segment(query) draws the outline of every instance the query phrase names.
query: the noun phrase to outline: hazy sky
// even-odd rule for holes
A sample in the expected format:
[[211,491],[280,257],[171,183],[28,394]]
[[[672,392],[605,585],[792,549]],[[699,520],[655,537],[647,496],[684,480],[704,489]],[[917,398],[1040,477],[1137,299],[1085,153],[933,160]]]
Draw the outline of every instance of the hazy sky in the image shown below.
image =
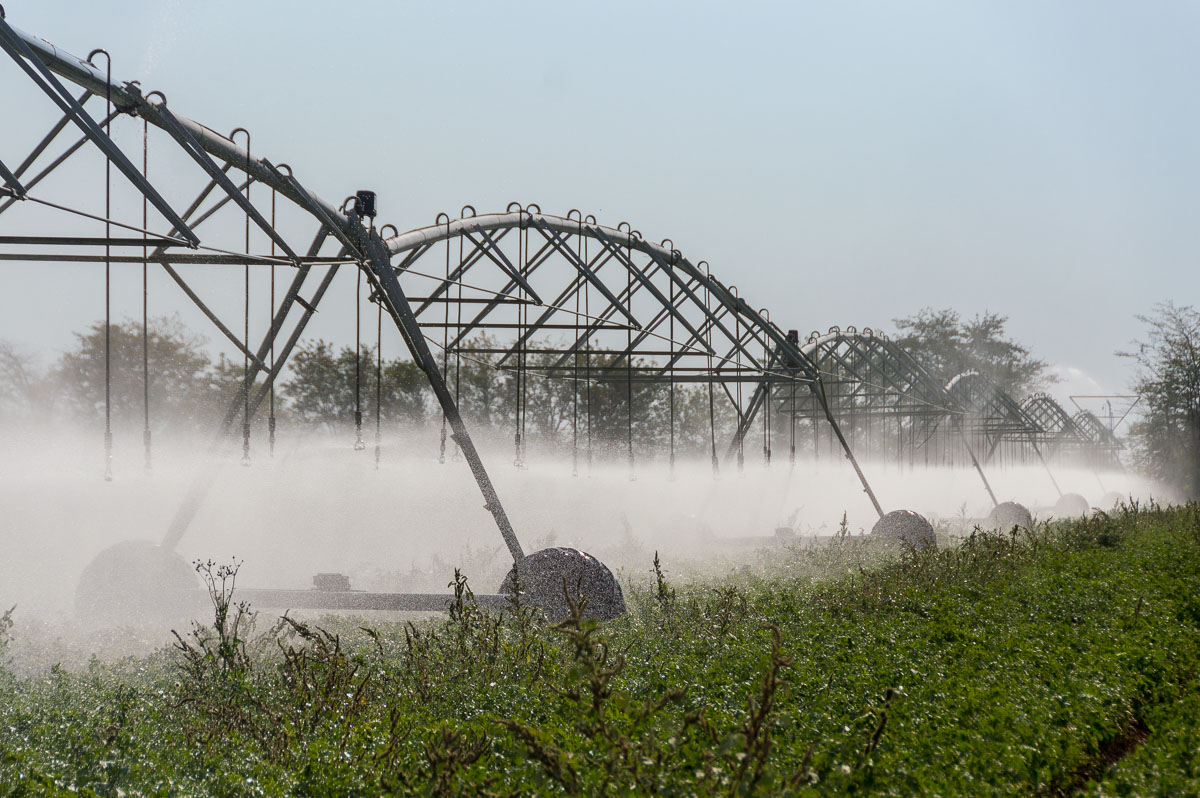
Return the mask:
[[[692,260],[703,260],[785,328],[823,329],[832,324],[891,327],[891,321],[927,306],[1007,314],[1012,335],[1055,366],[1081,372],[1062,391],[1124,391],[1130,371],[1113,353],[1142,332],[1134,317],[1159,301],[1196,302],[1200,196],[1200,5],[1193,3],[1072,2],[586,3],[321,3],[275,0],[80,3],[55,0],[7,0],[8,22],[80,55],[102,45],[114,55],[114,75],[166,92],[174,110],[222,131],[241,125],[253,131],[256,153],[294,165],[309,186],[334,201],[366,186],[380,192],[381,220],[412,229],[471,202],[483,213],[520,200],[556,214],[579,207],[610,226],[627,219],[654,241],[669,236]],[[0,337],[52,355],[70,345],[70,333],[102,315],[94,268],[0,265]],[[0,160],[19,162],[34,139],[0,123]],[[313,332],[336,337],[350,308],[335,304]],[[11,98],[26,79],[7,58],[0,65],[0,86]]]

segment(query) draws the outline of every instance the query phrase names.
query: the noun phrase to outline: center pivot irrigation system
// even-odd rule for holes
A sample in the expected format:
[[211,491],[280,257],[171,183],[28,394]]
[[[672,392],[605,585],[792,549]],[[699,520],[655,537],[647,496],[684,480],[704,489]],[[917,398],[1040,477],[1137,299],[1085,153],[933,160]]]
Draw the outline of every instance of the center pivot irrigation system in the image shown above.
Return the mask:
[[[250,133],[240,128],[225,136],[175,112],[161,92],[144,93],[136,82],[114,82],[108,53],[96,49],[84,60],[11,26],[0,8],[0,46],[60,116],[20,163],[0,161],[0,260],[96,263],[104,268],[107,332],[113,266],[139,263],[143,276],[142,338],[145,346],[149,269],[162,270],[243,356],[243,378],[221,424],[214,450],[241,432],[243,460],[250,459],[251,421],[267,403],[269,444],[275,440],[274,384],[339,270],[351,267],[377,307],[376,335],[387,315],[425,376],[443,415],[441,460],[449,443],[469,467],[515,565],[498,594],[475,597],[482,603],[503,604],[514,590],[552,615],[563,612],[563,584],[588,596],[588,612],[606,618],[624,611],[621,589],[606,566],[585,553],[564,547],[525,553],[459,410],[463,364],[484,364],[509,374],[515,393],[514,462],[523,465],[529,441],[529,381],[554,379],[569,410],[573,467],[599,447],[597,403],[605,405],[608,452],[616,429],[624,427],[623,456],[635,467],[635,405],[652,393],[667,409],[661,442],[674,469],[678,426],[677,391],[699,397],[708,414],[708,444],[714,473],[726,462],[742,467],[747,445],[761,436],[764,462],[782,445],[790,457],[846,458],[881,519],[872,534],[930,544],[933,528],[912,511],[885,513],[855,453],[910,466],[970,464],[999,512],[1019,508],[1016,522],[1029,521],[1024,507],[998,503],[984,472],[988,465],[1035,459],[1049,466],[1050,459],[1120,467],[1113,432],[1084,410],[1072,417],[1044,394],[1020,404],[982,375],[967,372],[943,386],[898,345],[869,329],[835,329],[806,338],[783,330],[667,239],[655,244],[625,222],[610,228],[575,210],[559,217],[513,203],[503,213],[477,214],[472,207],[409,232],[376,223],[377,196],[362,190],[337,206],[313,194],[291,168],[252,152]],[[83,611],[100,600],[146,601],[147,590],[167,591],[194,576],[174,551],[215,480],[215,466],[199,473],[158,545],[128,542],[102,552],[82,575],[79,597]],[[320,575],[313,590],[238,590],[260,607],[433,610],[445,608],[447,595],[359,593],[337,575]],[[185,271],[204,265],[243,266],[243,318],[227,324],[185,278]],[[91,157],[103,179],[103,210],[85,210],[81,192],[46,179],[66,164]],[[269,320],[261,340],[250,339],[252,270],[270,270]],[[112,436],[106,350],[106,476],[111,477]],[[144,351],[146,463],[150,458],[149,365]],[[737,421],[731,440],[719,440],[717,417],[731,410]],[[56,219],[49,233],[31,233],[46,214]],[[362,412],[358,411],[356,448],[365,448]],[[377,401],[375,456],[381,451]]]

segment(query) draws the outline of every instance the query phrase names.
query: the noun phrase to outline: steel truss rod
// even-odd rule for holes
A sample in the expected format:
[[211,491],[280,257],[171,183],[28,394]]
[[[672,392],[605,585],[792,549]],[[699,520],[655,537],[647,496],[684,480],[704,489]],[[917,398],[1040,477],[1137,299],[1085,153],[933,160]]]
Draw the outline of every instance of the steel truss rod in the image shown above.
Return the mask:
[[[566,288],[556,297],[539,318],[530,324],[517,326],[524,331],[511,348],[504,350],[496,365],[501,368],[511,356],[523,350],[529,339],[542,329],[578,329],[579,324],[561,325],[548,323],[548,319],[558,312],[572,312],[563,308],[563,303],[576,294],[583,285],[588,284],[585,275],[591,271],[585,264],[581,267],[573,261],[578,259],[573,251],[547,236],[541,229],[537,228],[546,238],[547,246],[558,252],[568,251],[575,260],[567,259],[576,270],[576,274]],[[618,330],[632,329],[631,325],[623,324],[610,324],[603,329]]]
[[[305,310],[286,345],[269,370],[263,386],[250,405],[247,422],[252,419],[311,317],[337,270],[337,266],[330,266],[324,279],[317,291],[309,302],[299,302],[299,292],[309,272],[310,266],[301,266],[273,317],[272,323],[258,350],[251,359],[252,369],[231,401],[211,446],[213,452],[225,441],[234,418],[244,409],[246,393],[250,390],[258,371],[285,322],[293,304],[300,303]],[[215,481],[220,469],[220,462],[211,462],[204,465],[191,484],[167,529],[162,544],[164,548],[173,549],[187,530]],[[310,255],[319,252],[328,230],[322,225],[309,249]]]
[[[704,308],[707,317],[711,317],[711,310],[704,305],[691,289],[690,282],[684,281],[675,274],[674,263],[670,265],[653,252],[648,253],[655,271],[645,275],[616,244],[597,227],[595,231],[597,240],[623,264],[656,299],[662,307],[668,310],[702,346],[705,353],[715,355],[702,333],[695,328],[677,309],[674,302],[668,300],[651,281],[652,276],[661,271],[698,307]],[[672,262],[676,253],[672,252]]]
[[[460,262],[449,275],[432,275],[411,271],[408,267],[432,247],[432,243],[424,244],[411,250],[403,262],[396,268],[397,272],[415,274],[438,280],[439,284],[427,300],[420,305],[413,314],[419,317],[428,307],[428,303],[448,292],[451,286],[458,285],[470,288],[474,287],[460,281],[466,272],[483,259],[485,255],[491,258],[481,243],[469,238],[472,242],[472,249],[470,253],[460,257]],[[548,247],[544,247],[527,260],[526,275],[531,276],[538,267],[548,259],[544,256]],[[508,283],[498,292],[487,289],[477,289],[487,291],[497,297],[505,296],[518,287],[518,283],[510,277]],[[498,244],[510,232],[511,228],[496,230],[496,235],[488,237],[493,247],[498,249]],[[523,303],[537,304],[528,299],[517,298]]]
[[[220,199],[211,207],[193,221],[192,216],[207,197],[219,184],[217,180],[210,180],[206,186],[197,196],[193,202],[184,213],[184,219],[195,229],[210,218],[230,201],[231,197],[227,195]],[[248,178],[237,190],[237,195],[244,191],[254,182],[252,178]],[[223,171],[227,173],[233,166],[226,164]],[[272,256],[273,261],[277,260],[283,262],[288,262]],[[155,255],[161,254],[161,250],[155,250]],[[177,232],[172,229],[171,234]]]
[[555,231],[549,228],[543,219],[534,219],[533,224],[552,246],[565,255],[569,252],[568,262],[583,275],[586,280],[600,291],[601,295],[609,302],[626,318],[634,329],[642,330],[642,325],[632,313],[624,307],[603,282],[598,279],[595,274],[562,240]]
[[[85,134],[36,175],[24,184],[27,192],[33,188],[86,144],[91,139]],[[0,204],[0,215],[21,199],[11,195],[7,200]],[[107,125],[122,113],[118,110],[114,110],[98,124],[102,127]],[[23,176],[23,172],[18,170],[17,174]]]
[[[511,292],[516,289],[516,284],[510,281],[501,291],[495,294],[495,305],[490,304],[463,328],[449,345],[452,348],[460,344],[465,337],[484,325],[483,319],[497,307],[503,299],[512,299],[528,305],[527,300],[511,296]],[[552,251],[548,244],[527,264],[526,274],[531,276],[534,271],[547,262]],[[553,304],[557,308],[561,309],[561,301],[570,295],[566,289]],[[608,262],[608,257],[598,263],[593,259],[592,271],[597,271]],[[573,286],[583,281],[582,275],[577,275],[572,282]]]
[[186,295],[218,329],[222,333],[232,342],[239,351],[249,357],[257,368],[265,368],[265,364],[260,361],[217,316],[190,287],[187,283],[170,264],[162,263],[164,271],[176,282]]
[[26,195],[26,189],[21,183],[17,176],[0,160],[0,176],[14,197],[18,199],[23,199]]
[[479,234],[487,243],[486,247],[480,244],[468,233],[464,233],[464,237],[478,248],[494,263],[502,269],[514,282],[531,295],[534,304],[539,305],[544,304],[537,293],[520,274],[518,270],[498,247],[490,234],[485,230],[479,230]]
[[[71,121],[71,114],[65,114],[60,119],[39,142],[15,171],[16,177],[21,177],[46,148]],[[89,91],[85,90],[75,101],[81,107],[94,95]]]
[[[133,83],[115,85],[93,66],[44,42],[14,29],[0,19],[0,45],[119,168],[193,247],[200,240],[128,161],[122,153],[65,91],[50,70],[94,93],[105,93],[119,110],[143,116],[148,122],[166,130],[230,194],[231,183],[203,153],[216,157],[268,185],[313,215],[341,242],[378,289],[416,361],[423,368],[455,434],[455,439],[466,457],[487,504],[514,559],[523,557],[521,547],[435,362],[390,262],[391,251],[375,231],[366,232],[356,211],[345,214],[305,189],[290,171],[286,175],[265,159],[252,160],[247,152],[230,140],[184,117],[176,117],[162,105],[151,104]],[[248,203],[242,207],[293,260],[295,255]],[[168,539],[176,540],[186,526],[186,519],[178,532],[168,532]],[[191,517],[186,508],[181,508],[181,517]],[[195,491],[202,500],[205,487]]]
[[[588,315],[569,310],[563,306],[563,302],[579,293],[580,289],[589,284],[584,272],[577,269],[576,273],[569,284],[559,295],[543,317],[547,319],[550,313],[556,310],[569,313],[576,318],[588,319],[590,325],[577,340],[575,346],[564,354],[569,354],[584,347],[594,331],[602,326],[607,329],[631,329],[629,324],[608,321],[616,314],[617,305],[610,303],[597,314]],[[588,269],[594,276],[612,259],[612,255],[601,252],[592,258]],[[562,357],[555,365],[561,365],[568,358]],[[506,354],[502,361],[508,359],[507,349]]]
[[[672,272],[673,263],[670,267],[654,257],[650,260],[653,267],[653,272],[645,273],[634,265],[632,261],[622,257],[623,253],[614,248],[612,253],[619,259],[625,262],[626,267],[662,307],[666,311],[672,316],[690,333],[694,340],[700,341],[703,345],[703,336],[678,309],[673,301],[667,298],[658,287],[654,285],[651,278],[657,271]],[[543,235],[553,236],[558,241],[558,234],[548,228],[544,222],[540,222],[539,229],[543,230]],[[569,248],[564,248],[566,254],[579,260]],[[712,354],[704,344],[706,353]],[[606,248],[610,245],[605,243]]]
[[183,236],[192,244],[198,244],[199,240],[170,206],[96,123],[33,51],[26,38],[20,35],[0,16],[0,49],[4,49],[38,87],[58,105],[125,176],[155,207],[164,217],[177,226]]
[[[4,203],[0,203],[0,215],[22,199],[29,199],[28,192],[68,160],[73,155],[81,149],[90,140],[87,136],[82,136],[51,162],[29,180],[25,182],[25,190],[26,194],[25,198],[10,196]],[[115,110],[99,122],[101,127],[108,124],[121,115],[120,110]]]
[[[116,220],[31,196],[27,194],[24,200],[67,212],[71,214],[101,222],[130,231],[143,233],[149,235],[159,235],[148,230],[132,225],[123,223]],[[189,241],[182,239],[173,239],[182,245],[194,246]]]
[[0,236],[0,245],[50,245],[73,246],[110,246],[119,247],[123,246],[140,247],[150,244],[159,244],[164,247],[177,246],[186,243],[180,240],[160,237],[148,238],[118,237],[26,236]]
[[152,263],[178,265],[226,265],[281,266],[294,267],[302,264],[315,265],[343,265],[357,263],[346,258],[312,258],[300,257],[294,262],[263,255],[225,254],[221,251],[201,246],[215,254],[150,254],[145,257],[114,255],[110,256],[67,253],[48,254],[44,253],[0,253],[0,261],[107,263]]
[[[325,294],[338,270],[338,266],[330,266],[310,300],[304,300],[297,295],[293,297],[293,301],[301,306],[304,311],[299,321],[278,356],[275,365],[269,372],[263,384],[259,386],[251,400],[250,411],[252,416],[269,394],[272,385],[286,364],[287,360],[312,316],[317,312],[317,307]],[[297,292],[303,276],[298,274],[294,283]],[[231,409],[230,424],[236,415],[236,409]],[[260,358],[267,356],[260,348]],[[278,322],[281,327],[283,319],[281,315]],[[281,314],[287,313],[282,308]]]
[[[454,325],[458,331],[454,340],[447,347],[451,348],[457,346],[469,335],[477,329],[491,327],[483,320],[499,306],[506,303],[533,304],[530,300],[511,294],[519,285],[511,278],[499,292],[481,289],[493,295],[493,299],[485,303],[486,307],[464,326]],[[479,261],[477,255],[480,251],[478,245],[473,252],[454,272],[449,279],[428,275],[443,282],[431,296],[438,296],[451,285],[456,284],[472,287],[454,281],[454,276],[463,274],[469,268]],[[525,271],[526,277],[530,276],[548,261],[552,251],[549,244],[545,244],[531,257],[527,259]],[[550,314],[568,293],[564,291],[551,305],[546,314]],[[502,228],[494,238],[497,243],[510,230]],[[417,314],[427,306],[423,305]]]
[[356,231],[362,239],[362,248],[367,252],[370,268],[365,270],[369,278],[380,290],[380,296],[396,323],[416,363],[423,369],[453,431],[453,438],[471,469],[489,510],[515,562],[522,560],[524,553],[482,461],[458,410],[457,405],[437,365],[437,361],[430,349],[390,262],[390,254],[385,243],[375,230],[363,231],[360,225]]
[[[553,367],[564,367],[568,360],[586,348],[598,330],[609,328],[610,321],[616,314],[619,309],[623,310],[621,298],[632,303],[632,297],[642,289],[641,283],[628,285],[620,291],[617,303],[610,302],[599,314],[594,316],[588,325],[570,348],[563,353]],[[636,329],[626,325],[619,325],[624,329]],[[645,333],[645,328],[635,328],[641,330]],[[604,263],[608,262],[607,258]]]
[[[165,103],[150,106],[161,121],[161,125],[193,159],[220,187],[232,201],[236,203],[265,234],[279,246],[294,263],[298,257],[287,242],[261,214],[251,202],[216,164],[186,128],[184,128],[167,107]],[[251,177],[247,169],[247,186]]]

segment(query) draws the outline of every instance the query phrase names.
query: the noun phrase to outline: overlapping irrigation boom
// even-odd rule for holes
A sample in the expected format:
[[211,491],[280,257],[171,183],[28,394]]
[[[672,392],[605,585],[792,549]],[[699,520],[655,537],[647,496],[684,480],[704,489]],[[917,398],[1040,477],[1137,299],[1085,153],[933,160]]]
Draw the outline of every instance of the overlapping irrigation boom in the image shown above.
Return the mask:
[[[707,263],[687,258],[669,238],[655,244],[625,222],[611,228],[574,209],[560,217],[514,203],[500,213],[478,214],[468,205],[456,219],[441,213],[433,224],[403,233],[393,225],[376,226],[376,193],[362,190],[339,205],[323,200],[306,187],[294,170],[251,151],[251,134],[241,128],[224,136],[175,112],[163,94],[112,80],[109,54],[99,49],[83,60],[11,26],[0,11],[0,47],[61,115],[26,157],[10,169],[6,153],[0,154],[0,215],[34,204],[59,214],[54,235],[0,235],[0,260],[88,262],[101,265],[132,264],[163,270],[244,357],[244,379],[223,420],[218,439],[228,439],[241,421],[244,457],[249,455],[251,425],[341,266],[350,266],[370,285],[370,300],[391,319],[436,397],[452,442],[464,456],[515,564],[526,557],[460,411],[455,378],[464,360],[482,360],[513,375],[517,386],[515,460],[523,461],[528,440],[521,416],[520,382],[529,378],[562,380],[572,384],[572,450],[589,445],[592,386],[625,391],[626,455],[633,467],[635,386],[666,385],[670,400],[669,462],[675,465],[675,388],[707,390],[713,469],[725,459],[744,463],[746,444],[762,429],[763,458],[785,445],[789,457],[845,457],[881,518],[885,515],[857,455],[912,464],[971,464],[995,504],[984,470],[993,463],[1032,460],[1073,458],[1093,466],[1119,466],[1117,438],[1094,415],[1082,410],[1072,416],[1042,393],[1020,403],[980,373],[965,373],[943,385],[907,352],[879,332],[850,327],[802,338],[781,328],[713,274]],[[185,279],[186,269],[204,264],[242,265],[245,269],[245,318],[223,320]],[[105,159],[104,214],[82,210],[78,192],[55,193],[42,181],[80,153],[97,153]],[[250,269],[271,269],[271,317],[263,338],[250,340]],[[162,549],[174,550],[216,477],[211,469],[197,478],[163,538]],[[112,210],[113,192],[132,188],[141,199],[141,219],[118,219]],[[717,405],[732,407],[738,423],[731,440],[717,441]],[[177,158],[167,177],[150,169],[150,153],[168,149]],[[276,297],[274,287],[278,269],[291,278]],[[294,236],[297,220],[308,223],[304,237]],[[53,148],[62,152],[35,172]],[[106,426],[107,456],[111,458],[111,428]],[[144,440],[149,458],[149,417]],[[361,446],[363,419],[356,415]]]

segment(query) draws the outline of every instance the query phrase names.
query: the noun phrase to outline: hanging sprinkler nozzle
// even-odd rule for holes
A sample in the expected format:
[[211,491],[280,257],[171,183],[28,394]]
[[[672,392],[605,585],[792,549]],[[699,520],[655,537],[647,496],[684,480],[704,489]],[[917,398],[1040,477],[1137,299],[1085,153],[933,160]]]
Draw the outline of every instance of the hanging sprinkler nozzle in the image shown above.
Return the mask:
[[356,411],[355,414],[356,439],[354,445],[354,451],[360,451],[366,448],[363,437],[362,426],[362,415],[361,411]]

